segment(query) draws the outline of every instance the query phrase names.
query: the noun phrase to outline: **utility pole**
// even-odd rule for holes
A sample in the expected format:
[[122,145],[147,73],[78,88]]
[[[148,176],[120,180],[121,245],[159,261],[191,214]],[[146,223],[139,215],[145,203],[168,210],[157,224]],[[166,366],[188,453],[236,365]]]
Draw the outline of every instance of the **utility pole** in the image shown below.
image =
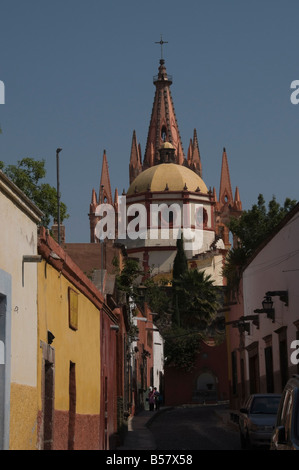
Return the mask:
[[58,233],[58,244],[60,245],[61,242],[60,237],[60,200],[59,173],[59,154],[62,150],[61,148],[57,148],[56,153],[56,158],[57,176],[57,215]]
[[[101,279],[100,283],[101,287],[101,292],[103,293],[104,272],[104,258],[103,260],[104,254],[104,239],[102,239],[101,241],[100,239],[101,249]],[[104,185],[101,185],[100,194],[100,204],[103,204],[103,197],[104,189]]]

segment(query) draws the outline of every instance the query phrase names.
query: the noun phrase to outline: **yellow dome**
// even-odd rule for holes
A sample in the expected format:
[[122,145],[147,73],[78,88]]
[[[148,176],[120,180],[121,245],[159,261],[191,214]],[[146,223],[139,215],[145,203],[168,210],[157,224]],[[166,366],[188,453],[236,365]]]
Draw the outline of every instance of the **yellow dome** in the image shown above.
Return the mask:
[[172,144],[168,142],[164,142],[161,146],[160,148],[163,149],[165,148],[166,149],[168,148],[173,149],[175,148]]
[[136,191],[139,193],[149,191],[155,192],[156,191],[164,191],[166,188],[170,191],[181,191],[187,188],[188,191],[194,192],[199,190],[203,193],[208,193],[208,190],[203,180],[193,171],[181,165],[170,163],[166,163],[164,164],[159,164],[148,169],[139,174],[130,186],[127,195],[133,195]]

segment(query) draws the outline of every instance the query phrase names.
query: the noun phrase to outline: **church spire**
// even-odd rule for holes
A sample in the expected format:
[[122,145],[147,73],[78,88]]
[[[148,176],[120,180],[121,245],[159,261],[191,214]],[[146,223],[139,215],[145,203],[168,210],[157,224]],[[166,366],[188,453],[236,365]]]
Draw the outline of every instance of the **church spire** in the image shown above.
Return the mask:
[[237,187],[236,186],[235,195],[234,206],[236,210],[242,211],[242,205],[239,192],[239,188]]
[[142,170],[141,156],[141,152],[140,143],[138,146],[137,142],[136,133],[134,129],[133,133],[131,149],[130,161],[129,168],[129,173],[130,185],[134,179],[140,174]]
[[172,77],[167,74],[164,58],[161,58],[157,77],[156,75],[153,81],[156,88],[150,123],[149,127],[144,159],[143,164],[143,170],[159,163],[159,150],[164,142],[169,142],[175,147],[176,163],[178,163],[178,157],[182,162],[184,158],[183,148],[176,117],[170,89],[172,82]]
[[197,134],[196,129],[194,129],[193,139],[194,140],[190,139],[189,149],[188,147],[187,161],[188,167],[196,173],[201,177],[202,177],[202,167],[199,149]]
[[222,205],[227,204],[232,206],[234,201],[232,193],[232,192],[229,169],[226,150],[227,149],[223,148],[222,163],[221,175],[220,184],[219,203]]
[[[223,241],[226,248],[229,249],[231,245],[228,226],[231,216],[238,218],[242,212],[242,204],[241,202],[238,188],[236,188],[235,199],[233,197],[231,185],[229,169],[226,150],[224,147],[222,157],[222,163],[220,185],[219,199],[217,202],[216,192],[214,192],[216,221],[216,233]],[[233,242],[235,247],[236,240],[234,238]]]
[[98,205],[105,203],[112,205],[117,209],[117,205],[114,203],[117,199],[118,193],[116,189],[115,196],[115,201],[113,201],[108,164],[106,151],[105,149],[103,155],[100,185],[98,198],[95,190],[93,188],[92,193],[89,215],[90,225],[90,242],[94,243],[98,242],[95,235],[95,228],[99,218],[96,214],[96,210]]
[[109,204],[113,204],[113,200],[112,195],[110,181],[109,171],[106,153],[106,150],[104,150],[102,165],[101,179],[100,182],[99,201],[100,203],[105,202]]

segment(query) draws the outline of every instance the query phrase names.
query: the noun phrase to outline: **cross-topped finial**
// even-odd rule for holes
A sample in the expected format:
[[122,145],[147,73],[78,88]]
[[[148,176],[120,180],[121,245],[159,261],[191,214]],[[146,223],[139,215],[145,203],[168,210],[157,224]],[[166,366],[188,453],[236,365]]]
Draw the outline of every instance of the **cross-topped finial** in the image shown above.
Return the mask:
[[169,42],[165,41],[163,41],[162,37],[162,33],[161,35],[161,38],[159,42],[155,42],[156,44],[160,44],[161,46],[161,60],[163,60],[163,45]]

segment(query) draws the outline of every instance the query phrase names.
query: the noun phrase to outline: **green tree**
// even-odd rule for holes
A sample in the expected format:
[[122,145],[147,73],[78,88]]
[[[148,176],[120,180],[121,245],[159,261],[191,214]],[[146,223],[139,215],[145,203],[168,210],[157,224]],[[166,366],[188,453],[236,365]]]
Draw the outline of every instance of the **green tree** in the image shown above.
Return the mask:
[[184,243],[183,238],[178,237],[177,242],[177,252],[174,260],[173,267],[173,278],[174,282],[178,281],[183,274],[187,271],[188,271],[188,267],[187,258],[184,249]]
[[254,204],[250,210],[244,211],[239,219],[232,217],[228,225],[229,229],[239,240],[247,256],[249,256],[268,235],[270,235],[273,230],[285,216],[297,203],[297,201],[286,198],[283,207],[279,204],[274,196],[268,204],[268,209],[265,203],[264,197],[261,193],[258,197],[257,204]]
[[190,370],[193,368],[195,359],[201,347],[201,340],[206,337],[209,326],[211,325],[217,314],[219,308],[218,295],[218,291],[210,277],[201,271],[193,270],[189,270],[182,238],[177,240],[177,253],[174,261],[173,270],[172,295],[173,306],[172,307],[172,320],[171,327],[165,333],[165,354],[167,363]]
[[[57,220],[57,189],[46,183],[40,181],[46,177],[45,160],[37,161],[31,158],[25,158],[17,162],[17,165],[9,165],[5,166],[3,162],[0,162],[0,168],[24,193],[24,194],[34,202],[39,209],[43,212],[44,216],[40,224],[48,227],[52,218]],[[67,213],[67,208],[65,204],[61,202],[60,205],[60,218],[61,222],[69,217]]]
[[165,350],[166,364],[170,364],[186,370],[192,370],[198,353],[201,348],[201,340],[211,335],[210,327],[215,319],[220,305],[218,299],[218,291],[210,276],[201,271],[193,270],[186,270],[176,282],[174,288],[174,298],[176,303],[174,307],[175,313],[171,327],[165,334]]
[[243,212],[240,218],[231,218],[228,228],[238,240],[238,245],[229,252],[224,266],[223,273],[227,280],[227,284],[230,294],[234,297],[238,295],[239,284],[241,277],[243,268],[255,249],[271,234],[274,229],[280,222],[294,207],[298,202],[287,198],[282,206],[277,202],[274,196],[270,201],[267,207],[263,195],[259,193],[257,204],[254,204],[251,209]]
[[194,269],[186,272],[181,276],[181,279],[177,287],[177,293],[180,299],[180,325],[188,329],[195,329],[203,331],[210,325],[215,318],[218,310],[220,306],[218,300],[218,292],[216,287],[215,287],[210,275],[206,275],[205,272]]
[[139,284],[138,280],[143,273],[141,269],[137,260],[130,258],[126,257],[124,260],[124,264],[122,269],[120,270],[118,266],[117,267],[116,285],[119,291],[126,293],[126,298],[129,299],[131,298],[136,304],[139,298],[138,289]]
[[176,282],[172,285],[166,280],[156,280],[141,269],[137,260],[126,258],[122,270],[117,273],[117,288],[126,294],[126,302],[129,308],[133,303],[142,310],[145,301],[153,312],[157,313],[153,319],[165,341],[165,348],[166,364],[170,364],[190,370],[194,365],[195,358],[201,346],[201,341],[207,334],[207,330],[213,321],[219,308],[218,297],[218,291],[211,280],[210,276],[206,276],[204,272],[189,271],[182,243],[178,243],[178,254],[177,258],[182,260],[181,268],[176,271]]
[[188,271],[188,264],[186,255],[184,249],[184,244],[183,237],[179,238],[178,236],[177,243],[177,252],[174,260],[173,267],[173,278],[172,282],[173,290],[173,306],[174,320],[179,328],[180,326],[180,312],[183,305],[184,300],[179,296],[178,287],[180,285],[182,276]]
[[240,281],[241,281],[243,267],[244,267],[247,261],[249,255],[246,250],[243,246],[237,246],[236,248],[232,248],[228,253],[223,270],[223,275],[226,279],[227,283],[226,282],[228,292],[229,292],[232,298],[238,298]]
[[178,327],[187,327],[197,325],[197,327],[204,322],[209,322],[218,308],[217,299],[217,291],[214,286],[210,276],[206,276],[204,272],[195,270],[189,270],[186,255],[184,249],[184,244],[182,239],[177,239],[177,252],[173,266],[173,294],[174,310],[175,314],[174,319]]
[[165,364],[174,366],[185,370],[186,371],[190,371],[194,368],[195,360],[201,349],[201,344],[202,336],[196,332],[191,332],[177,326],[178,325],[173,325],[171,330],[163,337],[165,341],[164,346]]

